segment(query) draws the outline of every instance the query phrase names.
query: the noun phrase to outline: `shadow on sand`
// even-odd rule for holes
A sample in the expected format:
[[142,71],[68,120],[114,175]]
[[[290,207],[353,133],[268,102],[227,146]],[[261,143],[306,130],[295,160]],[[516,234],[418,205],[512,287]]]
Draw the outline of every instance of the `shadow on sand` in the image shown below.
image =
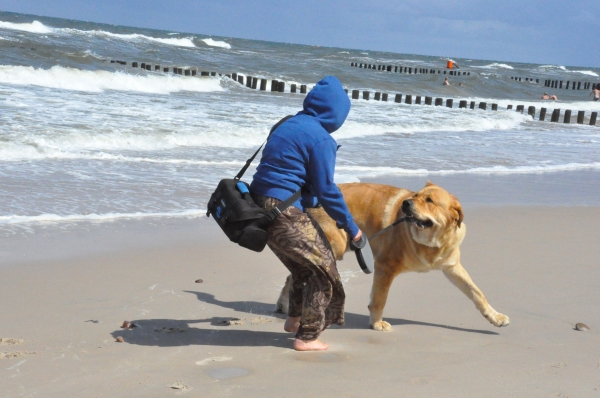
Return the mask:
[[[224,326],[224,321],[230,318],[220,317],[186,320],[159,319],[133,320],[133,322],[137,327],[127,330],[118,330],[110,334],[115,338],[121,336],[129,344],[169,347],[195,345],[234,346],[269,346],[287,348],[291,347],[294,334],[282,332],[273,332],[232,329],[226,326],[222,329],[202,329],[189,326],[206,323],[216,326]],[[214,295],[201,292],[185,291],[187,293],[195,294],[201,302],[255,315],[282,317],[284,315],[273,313],[275,305],[252,301],[223,301],[216,299]],[[398,326],[407,325],[416,325],[441,328],[456,331],[489,335],[499,335],[492,331],[463,328],[431,323],[391,318],[384,319],[392,325]],[[353,329],[367,329],[369,322],[369,316],[347,312],[345,312],[345,325],[340,328]]]

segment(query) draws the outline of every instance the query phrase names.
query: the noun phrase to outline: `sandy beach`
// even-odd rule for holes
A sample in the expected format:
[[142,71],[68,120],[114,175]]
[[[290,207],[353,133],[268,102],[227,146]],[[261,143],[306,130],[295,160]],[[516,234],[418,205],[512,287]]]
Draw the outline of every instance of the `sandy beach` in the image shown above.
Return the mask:
[[[355,0],[333,5],[319,4],[318,12],[297,12],[296,3],[218,2],[190,2],[183,7],[147,2],[80,2],[0,1],[0,398],[35,397],[286,397],[600,398],[600,244],[600,101],[594,101],[600,82],[599,54],[589,51],[583,28],[598,25],[598,7],[572,5],[567,17],[554,8],[484,2],[461,8],[449,3],[375,4]],[[288,271],[269,249],[257,254],[230,243],[214,221],[205,217],[207,204],[220,179],[235,177],[280,119],[302,111],[316,129],[317,120],[336,141],[335,173],[323,173],[335,153],[323,130],[303,130],[270,142],[242,176],[250,183],[262,156],[276,158],[264,186],[276,181],[294,190],[301,185],[328,201],[322,181],[382,183],[419,191],[429,179],[460,199],[467,229],[460,261],[495,310],[510,317],[510,326],[496,329],[441,272],[400,275],[392,285],[383,316],[394,330],[382,333],[368,328],[372,275],[363,274],[352,252],[338,266],[346,292],[345,325],[332,327],[319,336],[330,348],[322,352],[293,351],[294,334],[283,331],[285,316],[273,312]],[[307,95],[326,75],[339,79],[351,105],[349,116],[319,117],[329,99],[313,108]],[[435,206],[451,203],[452,219],[462,222],[455,200],[429,198]],[[335,100],[335,109],[346,102],[340,87]],[[543,101],[544,91],[556,99]]]
[[[147,220],[65,226],[33,226],[27,231],[2,238],[0,272],[0,349],[0,397],[160,397],[178,395],[210,397],[245,396],[253,397],[310,396],[513,397],[600,397],[599,317],[597,307],[600,296],[596,281],[599,254],[597,221],[600,217],[600,207],[475,206],[466,210],[467,236],[462,248],[462,262],[495,309],[510,316],[510,327],[499,329],[489,324],[474,307],[440,272],[401,275],[392,287],[384,315],[394,328],[389,334],[368,329],[368,305],[371,277],[363,274],[350,254],[339,265],[347,293],[346,326],[333,327],[321,336],[331,347],[325,352],[302,353],[291,350],[292,334],[283,332],[283,320],[273,314],[274,304],[287,272],[271,252],[252,253],[229,243],[210,219]],[[583,322],[592,329],[586,332],[573,330],[576,323]],[[127,330],[120,327],[126,319],[138,326]],[[226,326],[231,317],[241,321]]]

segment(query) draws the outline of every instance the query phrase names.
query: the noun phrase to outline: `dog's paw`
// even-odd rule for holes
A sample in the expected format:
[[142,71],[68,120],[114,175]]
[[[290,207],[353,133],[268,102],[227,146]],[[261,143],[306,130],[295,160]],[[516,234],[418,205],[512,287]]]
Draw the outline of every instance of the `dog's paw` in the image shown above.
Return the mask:
[[373,323],[371,326],[371,328],[377,331],[383,331],[387,332],[392,330],[392,328],[390,324],[388,322],[384,321],[380,321]]
[[509,317],[503,314],[496,312],[495,313],[485,317],[495,326],[500,327],[508,326],[510,323]]

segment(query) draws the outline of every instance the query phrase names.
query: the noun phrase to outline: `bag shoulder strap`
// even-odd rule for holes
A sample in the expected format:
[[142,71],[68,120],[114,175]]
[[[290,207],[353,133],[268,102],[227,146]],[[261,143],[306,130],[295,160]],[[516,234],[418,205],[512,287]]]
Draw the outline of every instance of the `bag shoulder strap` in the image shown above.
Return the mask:
[[[301,195],[301,189],[300,189],[290,197],[281,203],[266,214],[267,219],[271,221],[280,215],[283,211],[289,207],[299,199]],[[293,117],[293,115],[288,115],[283,118],[279,121],[272,127],[266,140],[261,145],[257,150],[246,162],[246,163],[234,178],[236,180],[240,180],[243,175],[262,148],[265,144],[272,133],[283,123],[289,119]]]
[[246,163],[234,178],[236,180],[240,180],[241,178],[248,168],[257,155],[265,144],[272,133],[283,123],[292,117],[294,116],[292,115],[288,115],[283,118],[272,127],[267,138],[256,151],[246,162]]
[[300,189],[290,197],[271,210],[271,211],[267,212],[266,217],[271,221],[273,220],[294,203],[301,197],[301,189]]

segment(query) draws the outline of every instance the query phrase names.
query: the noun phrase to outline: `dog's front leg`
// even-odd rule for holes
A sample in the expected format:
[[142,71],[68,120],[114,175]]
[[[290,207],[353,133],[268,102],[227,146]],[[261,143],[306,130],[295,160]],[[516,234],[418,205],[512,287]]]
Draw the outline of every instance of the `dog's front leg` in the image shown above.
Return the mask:
[[448,279],[464,293],[468,298],[472,300],[476,307],[486,319],[487,319],[494,325],[500,327],[509,325],[510,321],[508,316],[499,313],[492,308],[487,301],[484,295],[474,283],[467,272],[459,262],[458,263],[448,268],[444,269],[444,273]]
[[380,331],[391,331],[391,325],[387,322],[383,320],[383,310],[386,303],[389,290],[395,275],[394,275],[382,270],[376,264],[371,294],[371,300],[368,307],[370,312],[370,327],[375,330]]

